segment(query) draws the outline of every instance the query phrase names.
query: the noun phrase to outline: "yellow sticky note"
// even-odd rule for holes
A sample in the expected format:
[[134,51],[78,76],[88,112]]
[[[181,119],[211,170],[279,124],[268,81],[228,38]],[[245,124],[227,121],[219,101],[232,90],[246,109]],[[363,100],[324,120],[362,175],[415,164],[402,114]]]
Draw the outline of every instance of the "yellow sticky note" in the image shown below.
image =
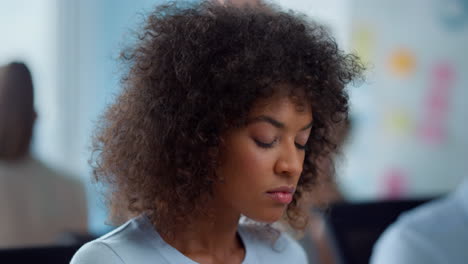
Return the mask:
[[394,135],[401,136],[406,136],[412,133],[413,127],[412,121],[409,114],[405,111],[401,109],[395,109],[387,113],[386,122],[386,127],[389,132]]
[[367,65],[372,61],[374,51],[375,43],[375,38],[373,33],[368,27],[364,26],[358,26],[353,30],[352,37],[352,45],[357,54],[360,58],[363,63]]
[[416,65],[416,61],[415,57],[409,50],[405,49],[399,49],[392,53],[390,57],[389,64],[391,71],[396,75],[402,77],[406,77],[410,75],[414,72]]

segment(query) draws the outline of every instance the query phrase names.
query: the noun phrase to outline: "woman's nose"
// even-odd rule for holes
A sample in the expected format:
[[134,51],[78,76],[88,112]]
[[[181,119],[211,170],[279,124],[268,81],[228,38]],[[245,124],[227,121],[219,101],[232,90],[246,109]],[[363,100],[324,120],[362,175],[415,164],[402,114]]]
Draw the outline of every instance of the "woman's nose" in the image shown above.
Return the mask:
[[275,172],[278,174],[292,176],[298,176],[302,173],[304,157],[304,152],[298,149],[294,142],[286,144],[282,144],[281,152],[276,162],[275,167]]

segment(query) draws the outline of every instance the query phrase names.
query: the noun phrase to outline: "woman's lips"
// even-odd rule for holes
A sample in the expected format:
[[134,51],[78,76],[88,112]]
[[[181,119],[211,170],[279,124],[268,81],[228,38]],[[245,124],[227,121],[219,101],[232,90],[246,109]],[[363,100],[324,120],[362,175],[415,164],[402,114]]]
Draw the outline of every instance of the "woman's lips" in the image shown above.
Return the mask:
[[277,188],[267,191],[266,194],[273,200],[283,204],[288,204],[293,200],[293,196],[295,189],[294,187],[284,186]]
[[293,197],[293,195],[292,193],[282,192],[267,192],[266,194],[271,198],[276,201],[283,204],[288,204],[292,201]]

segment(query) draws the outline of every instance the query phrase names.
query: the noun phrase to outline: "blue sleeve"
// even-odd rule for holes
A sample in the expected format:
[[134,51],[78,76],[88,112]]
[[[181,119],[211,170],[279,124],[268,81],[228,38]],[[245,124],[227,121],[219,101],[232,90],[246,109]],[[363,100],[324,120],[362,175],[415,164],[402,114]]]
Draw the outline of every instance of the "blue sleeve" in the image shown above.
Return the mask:
[[375,245],[373,251],[370,262],[370,264],[421,264],[446,263],[441,259],[441,255],[437,254],[437,249],[431,243],[430,239],[424,237],[412,230],[405,229],[398,225],[393,225],[383,233]]
[[76,252],[71,261],[70,264],[93,264],[97,263],[102,264],[124,264],[123,260],[112,250],[113,249],[103,242],[97,241],[92,241],[94,242],[87,243]]

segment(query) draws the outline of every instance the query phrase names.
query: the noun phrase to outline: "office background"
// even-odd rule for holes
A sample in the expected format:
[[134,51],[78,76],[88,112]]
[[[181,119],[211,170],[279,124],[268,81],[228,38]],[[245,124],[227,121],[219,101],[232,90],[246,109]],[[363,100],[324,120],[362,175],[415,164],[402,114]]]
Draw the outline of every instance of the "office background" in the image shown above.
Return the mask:
[[[345,157],[340,159],[337,180],[345,198],[353,201],[441,195],[454,188],[468,172],[468,108],[464,105],[468,97],[468,0],[401,0],[387,1],[357,0],[284,0],[275,3],[305,13],[327,26],[333,33],[342,49],[359,55],[368,67],[365,83],[350,87],[353,129],[345,151]],[[0,0],[0,65],[16,59],[23,61],[31,68],[36,91],[36,105],[38,116],[33,144],[33,154],[48,164],[80,180],[87,185],[90,231],[98,235],[111,227],[104,224],[106,212],[99,194],[99,187],[91,183],[91,172],[88,163],[90,156],[90,140],[97,118],[120,90],[119,80],[122,70],[118,60],[119,52],[132,41],[133,32],[143,21],[145,12],[162,1],[90,0],[71,1],[49,0],[34,1],[24,0]]]

